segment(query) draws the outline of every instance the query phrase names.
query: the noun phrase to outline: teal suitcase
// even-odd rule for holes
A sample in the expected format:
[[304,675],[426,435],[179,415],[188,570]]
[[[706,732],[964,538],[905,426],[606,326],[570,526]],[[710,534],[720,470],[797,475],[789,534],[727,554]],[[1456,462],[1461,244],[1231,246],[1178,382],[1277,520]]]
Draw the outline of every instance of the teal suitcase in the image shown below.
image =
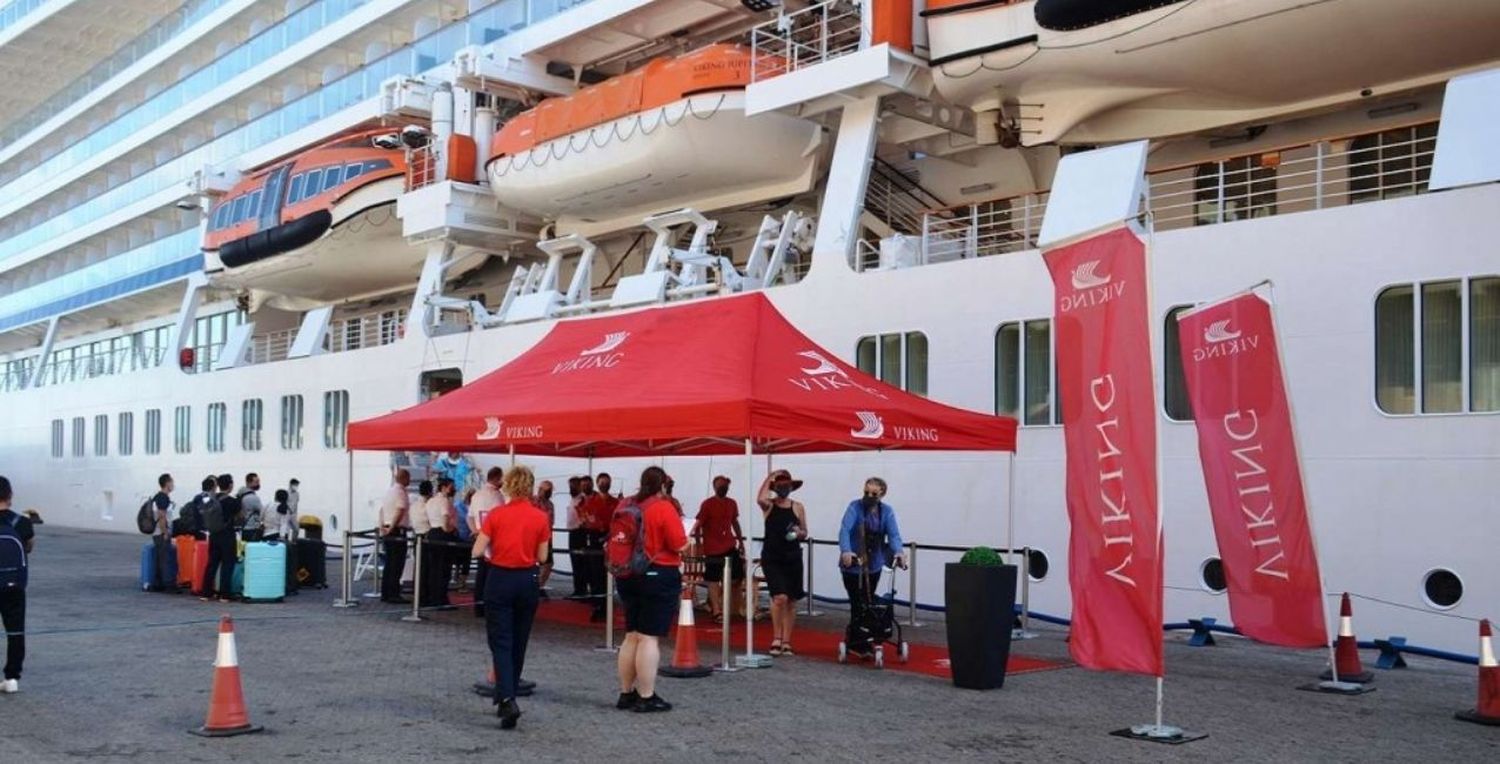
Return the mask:
[[287,545],[276,541],[266,542],[247,543],[243,565],[244,572],[243,597],[247,602],[279,602],[286,596]]

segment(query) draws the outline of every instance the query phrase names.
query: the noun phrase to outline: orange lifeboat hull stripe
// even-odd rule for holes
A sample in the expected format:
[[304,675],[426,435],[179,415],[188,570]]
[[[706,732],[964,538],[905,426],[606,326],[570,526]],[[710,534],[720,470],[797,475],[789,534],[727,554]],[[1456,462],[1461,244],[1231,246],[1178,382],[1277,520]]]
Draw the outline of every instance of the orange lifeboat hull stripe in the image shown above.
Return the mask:
[[[742,89],[750,84],[753,56],[747,47],[729,44],[714,44],[677,58],[655,60],[636,70],[581,89],[569,96],[549,99],[510,120],[497,131],[488,160],[519,154],[551,140],[638,113],[661,107],[698,93]],[[910,25],[910,0],[904,0],[907,4],[907,34],[909,47]]]

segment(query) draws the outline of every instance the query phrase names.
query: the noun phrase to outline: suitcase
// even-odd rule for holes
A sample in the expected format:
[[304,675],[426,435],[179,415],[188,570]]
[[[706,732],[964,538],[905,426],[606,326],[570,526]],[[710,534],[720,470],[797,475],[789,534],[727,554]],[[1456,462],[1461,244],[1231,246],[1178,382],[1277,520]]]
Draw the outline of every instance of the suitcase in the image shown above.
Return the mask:
[[176,556],[168,540],[160,538],[154,538],[144,545],[141,557],[140,584],[143,591],[175,591],[177,574]]
[[237,560],[234,565],[232,574],[231,585],[231,594],[235,596],[242,596],[244,589],[244,582],[245,566],[243,560]]
[[204,585],[209,553],[209,544],[207,540],[195,539],[193,543],[193,563],[191,569],[191,587],[193,592],[202,594],[205,590]]
[[295,541],[295,551],[298,569],[297,578],[302,587],[327,588],[326,575],[326,544],[320,540],[303,538]]
[[179,588],[192,588],[196,591],[193,580],[196,555],[195,537],[191,535],[180,535],[173,539],[176,553],[178,573],[176,583]]
[[286,565],[287,547],[278,541],[270,542],[256,542],[247,544],[244,560],[243,587],[243,597],[248,602],[278,602],[285,598]]

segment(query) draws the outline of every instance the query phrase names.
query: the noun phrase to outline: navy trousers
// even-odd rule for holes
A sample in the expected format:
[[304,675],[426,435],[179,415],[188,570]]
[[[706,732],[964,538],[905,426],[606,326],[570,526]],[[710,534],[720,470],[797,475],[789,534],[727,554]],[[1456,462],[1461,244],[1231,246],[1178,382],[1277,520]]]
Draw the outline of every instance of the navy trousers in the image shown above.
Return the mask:
[[484,601],[488,640],[496,679],[495,703],[516,697],[517,686],[524,664],[526,650],[539,602],[539,573],[537,568],[517,569],[495,567],[484,561],[489,569],[485,577]]

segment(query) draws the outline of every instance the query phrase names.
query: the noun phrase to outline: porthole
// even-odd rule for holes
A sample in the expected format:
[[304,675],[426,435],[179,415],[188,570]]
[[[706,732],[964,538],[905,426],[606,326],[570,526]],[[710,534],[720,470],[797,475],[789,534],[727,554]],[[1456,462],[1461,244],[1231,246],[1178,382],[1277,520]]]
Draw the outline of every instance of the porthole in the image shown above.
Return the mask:
[[1423,579],[1423,595],[1428,605],[1434,608],[1444,610],[1450,609],[1456,606],[1462,598],[1464,591],[1463,583],[1457,574],[1450,570],[1442,568],[1437,568],[1427,572]]
[[1035,549],[1030,549],[1028,553],[1028,576],[1032,582],[1042,582],[1046,577],[1050,567],[1050,562],[1048,557],[1045,552]]
[[1227,587],[1222,562],[1218,557],[1212,557],[1205,560],[1200,566],[1200,581],[1203,588],[1211,593],[1218,594],[1224,593]]

